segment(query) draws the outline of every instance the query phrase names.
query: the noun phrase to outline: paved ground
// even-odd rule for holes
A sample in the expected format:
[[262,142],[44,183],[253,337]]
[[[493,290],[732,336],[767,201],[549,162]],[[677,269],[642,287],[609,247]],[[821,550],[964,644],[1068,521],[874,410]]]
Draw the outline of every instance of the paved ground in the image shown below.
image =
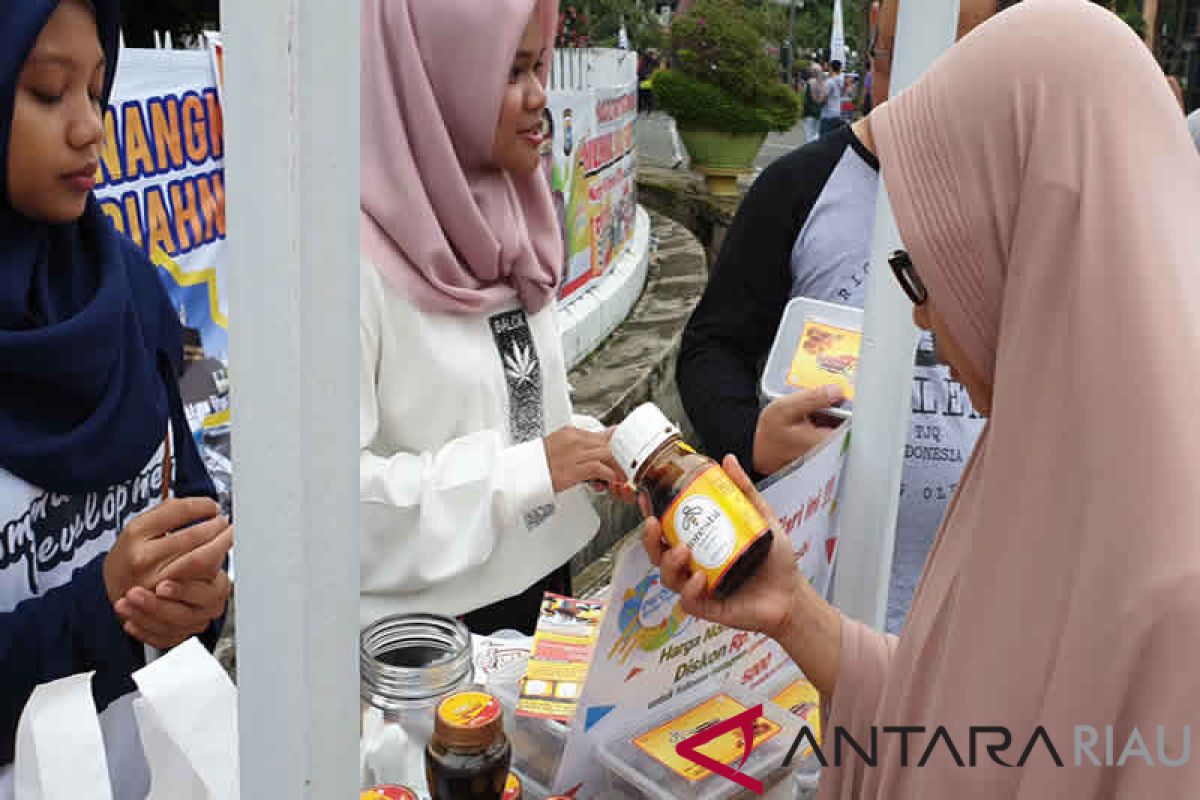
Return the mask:
[[[669,131],[669,117],[659,112],[639,115],[637,129],[637,141],[640,166],[671,167],[675,158]],[[756,167],[761,169],[775,159],[803,144],[804,140],[802,126],[798,125],[790,131],[780,134],[770,133],[756,161]],[[686,152],[682,152],[683,162],[680,168],[687,168]]]

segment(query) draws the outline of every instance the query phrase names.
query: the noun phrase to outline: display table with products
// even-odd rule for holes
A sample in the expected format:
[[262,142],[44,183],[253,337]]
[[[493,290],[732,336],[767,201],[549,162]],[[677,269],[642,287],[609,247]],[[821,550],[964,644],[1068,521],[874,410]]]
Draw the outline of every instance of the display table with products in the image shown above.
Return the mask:
[[[472,636],[456,621],[428,617],[383,619],[362,632],[363,730],[361,753],[363,787],[389,782],[406,786],[425,799],[424,755],[432,730],[435,698],[474,686],[496,699],[503,712],[503,729],[511,746],[510,771],[521,781],[521,797],[536,800],[565,795],[580,800],[622,798],[726,800],[762,796],[783,800],[806,800],[815,794],[820,764],[811,743],[821,743],[818,693],[778,643],[761,634],[739,631],[693,617],[683,611],[679,596],[664,587],[640,541],[630,539],[616,552],[610,584],[591,601],[546,595],[534,637],[504,631],[487,637]],[[809,454],[760,485],[759,490],[781,519],[779,534],[789,537],[799,570],[822,595],[826,592],[836,551],[838,487],[851,427],[847,421]]]

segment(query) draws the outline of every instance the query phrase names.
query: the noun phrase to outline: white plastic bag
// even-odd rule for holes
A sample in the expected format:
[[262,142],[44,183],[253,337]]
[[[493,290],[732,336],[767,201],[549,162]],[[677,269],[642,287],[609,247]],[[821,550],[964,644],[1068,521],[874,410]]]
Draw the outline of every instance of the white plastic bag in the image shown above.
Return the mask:
[[[193,638],[132,676],[141,693],[132,706],[152,778],[148,800],[238,800],[237,691],[221,667],[198,641]],[[112,800],[102,735],[90,692],[91,673],[68,677],[37,688],[27,703],[18,726],[15,766],[15,787],[17,800]]]

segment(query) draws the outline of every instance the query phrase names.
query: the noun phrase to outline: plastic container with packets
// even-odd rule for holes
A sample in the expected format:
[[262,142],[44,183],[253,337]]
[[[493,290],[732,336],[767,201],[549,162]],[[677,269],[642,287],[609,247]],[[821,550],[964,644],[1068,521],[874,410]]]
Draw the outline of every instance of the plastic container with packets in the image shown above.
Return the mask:
[[[800,725],[806,725],[810,728],[812,737],[819,745],[821,741],[820,696],[815,686],[795,667],[781,672],[763,687],[762,691],[773,704],[792,714]],[[797,798],[802,798],[816,790],[820,775],[820,764],[813,750],[806,740],[793,755],[791,766],[794,772],[794,782]]]
[[489,685],[489,689],[500,701],[505,710],[506,732],[513,746],[513,766],[527,783],[535,783],[541,786],[550,786],[555,779],[565,746],[568,733],[568,725],[559,721],[518,715],[516,711],[520,693],[520,682],[506,682]]
[[552,795],[549,789],[530,778],[524,776],[515,770],[510,770],[502,800],[573,800],[560,796]]
[[[522,800],[549,800],[553,795],[548,787],[514,769],[510,774],[514,777],[520,790]],[[505,800],[509,800],[506,796]]]
[[[766,793],[792,779],[792,769],[781,765],[800,727],[796,718],[757,693],[748,690],[726,687],[715,691],[700,688],[673,698],[632,727],[627,727],[599,747],[597,755],[609,774],[610,786],[605,798],[668,800],[685,797],[697,800],[740,800],[756,797],[749,790],[686,759],[676,752],[676,744],[712,726],[760,705],[763,709],[753,726],[754,745],[739,772],[762,783]],[[742,759],[746,750],[739,730],[731,730],[698,748],[698,752],[722,763],[736,766]]]
[[836,385],[842,388],[845,400],[822,413],[832,426],[852,416],[856,376],[862,341],[863,313],[860,309],[806,298],[795,298],[788,303],[764,368],[760,388],[763,399],[768,402],[803,389],[812,389],[827,385]]

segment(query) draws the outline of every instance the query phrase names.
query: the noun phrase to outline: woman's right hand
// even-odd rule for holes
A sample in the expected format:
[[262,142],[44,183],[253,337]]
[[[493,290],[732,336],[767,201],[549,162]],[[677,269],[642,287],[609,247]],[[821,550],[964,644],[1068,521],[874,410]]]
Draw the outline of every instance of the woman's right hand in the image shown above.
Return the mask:
[[219,505],[207,498],[172,498],[133,519],[125,526],[103,564],[103,576],[108,596],[114,607],[132,588],[141,587],[154,593],[158,583],[164,579],[212,581],[220,574],[224,560],[232,545],[233,530],[227,519],[220,515]]
[[613,457],[609,445],[613,431],[598,432],[586,431],[573,426],[565,426],[543,438],[553,489],[556,495],[581,483],[598,481],[613,486],[625,481],[623,473]]

